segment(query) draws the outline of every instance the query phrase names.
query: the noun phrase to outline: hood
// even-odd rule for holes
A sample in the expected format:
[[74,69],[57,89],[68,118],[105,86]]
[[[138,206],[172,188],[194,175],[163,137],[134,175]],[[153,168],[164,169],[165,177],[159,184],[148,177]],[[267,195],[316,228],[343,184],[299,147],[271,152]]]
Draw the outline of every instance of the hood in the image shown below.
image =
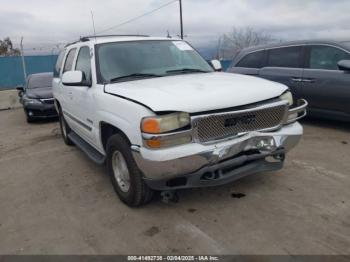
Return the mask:
[[124,82],[109,84],[105,86],[105,92],[112,94],[119,95],[146,105],[154,111],[181,111],[190,113],[235,107],[262,101],[280,96],[280,95],[289,88],[281,84],[255,77],[237,74],[225,73],[206,73],[186,74]]
[[44,99],[53,98],[53,96],[52,87],[43,87],[45,88],[41,88],[27,89],[25,90],[26,96],[29,98],[40,99]]

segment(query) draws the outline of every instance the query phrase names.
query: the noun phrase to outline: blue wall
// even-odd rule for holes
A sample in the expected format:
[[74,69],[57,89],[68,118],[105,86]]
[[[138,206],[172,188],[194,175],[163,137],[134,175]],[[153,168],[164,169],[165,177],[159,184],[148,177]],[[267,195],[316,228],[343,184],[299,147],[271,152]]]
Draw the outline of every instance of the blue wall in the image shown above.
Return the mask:
[[223,71],[226,71],[232,62],[232,60],[220,60],[220,61],[222,65]]
[[[23,85],[25,81],[24,80],[23,70],[22,65],[21,57],[17,56],[15,57],[0,57],[0,89],[14,88],[18,85]],[[27,75],[35,73],[46,72],[52,72],[55,62],[56,64],[57,55],[49,55],[45,56],[25,56],[25,60]]]

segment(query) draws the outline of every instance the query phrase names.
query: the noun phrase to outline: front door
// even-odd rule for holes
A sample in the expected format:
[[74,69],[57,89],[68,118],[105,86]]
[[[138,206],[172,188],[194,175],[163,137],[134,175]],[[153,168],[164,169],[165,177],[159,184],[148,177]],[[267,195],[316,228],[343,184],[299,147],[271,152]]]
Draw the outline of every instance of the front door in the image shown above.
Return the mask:
[[350,97],[350,76],[349,72],[339,70],[337,64],[341,60],[350,60],[350,54],[342,49],[336,47],[324,45],[314,45],[307,48],[307,60],[306,67],[303,74],[302,94],[309,103],[309,108],[316,114],[326,115],[331,114],[335,117],[339,116],[341,118],[345,116],[349,117],[350,111],[349,101]]
[[262,68],[259,73],[260,77],[281,83],[289,87],[292,93],[295,100],[301,98],[302,98],[301,89],[302,84],[303,64],[303,46],[291,46],[287,47],[274,48],[267,50],[267,59],[265,67]]
[[94,122],[92,109],[91,105],[93,105],[93,96],[91,72],[91,62],[90,49],[88,46],[84,46],[79,49],[75,65],[74,70],[81,71],[83,72],[84,81],[84,85],[74,86],[70,87],[71,92],[74,99],[74,103],[73,107],[74,115],[72,115],[73,119],[78,125],[78,134],[84,139],[91,143],[89,144],[94,144],[93,133],[93,128]]
[[[79,128],[78,124],[73,120],[74,118],[74,108],[75,104],[74,97],[72,91],[72,87],[70,86],[64,85],[61,80],[59,80],[60,86],[61,99],[60,101],[62,108],[63,114],[65,119],[71,128],[75,131]],[[77,48],[73,48],[69,50],[68,50],[67,54],[65,58],[65,61],[62,72],[62,75],[66,72],[74,70],[73,69],[73,65],[76,55]]]

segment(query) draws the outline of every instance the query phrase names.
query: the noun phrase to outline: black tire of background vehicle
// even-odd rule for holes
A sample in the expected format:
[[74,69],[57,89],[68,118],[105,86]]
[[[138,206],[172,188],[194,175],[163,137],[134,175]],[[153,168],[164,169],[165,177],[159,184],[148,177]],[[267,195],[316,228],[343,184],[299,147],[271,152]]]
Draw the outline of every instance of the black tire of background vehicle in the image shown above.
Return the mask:
[[67,135],[71,132],[71,130],[67,122],[65,121],[64,116],[61,109],[59,109],[59,118],[60,128],[63,140],[64,140],[65,144],[69,146],[73,146],[74,144]]
[[[141,172],[138,168],[136,163],[132,155],[129,143],[126,140],[123,136],[117,134],[110,137],[107,143],[107,165],[108,173],[111,179],[112,184],[115,190],[121,201],[128,205],[128,206],[135,207],[145,204],[151,201],[153,196],[154,191],[147,186],[143,180],[143,176]],[[112,156],[115,151],[119,151],[123,156],[125,160],[128,170],[130,178],[130,186],[128,192],[123,192],[119,186],[114,174],[112,163]]]

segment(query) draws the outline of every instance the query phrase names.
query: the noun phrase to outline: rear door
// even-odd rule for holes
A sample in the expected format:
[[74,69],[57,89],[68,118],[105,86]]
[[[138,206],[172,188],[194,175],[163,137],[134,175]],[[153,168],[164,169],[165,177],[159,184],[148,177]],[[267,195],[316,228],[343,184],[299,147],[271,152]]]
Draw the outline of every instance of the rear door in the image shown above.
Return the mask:
[[267,55],[266,61],[264,66],[259,72],[259,76],[263,78],[281,83],[287,85],[290,89],[293,94],[294,99],[298,99],[302,97],[301,88],[302,84],[303,64],[303,60],[304,50],[303,46],[290,46],[286,47],[275,48],[267,50]]
[[307,47],[306,66],[303,75],[302,93],[309,103],[309,107],[315,111],[314,113],[329,114],[333,114],[340,117],[345,114],[350,114],[349,104],[350,98],[350,73],[339,70],[337,64],[341,60],[350,60],[350,54],[344,50],[337,47],[325,45],[312,45]]

